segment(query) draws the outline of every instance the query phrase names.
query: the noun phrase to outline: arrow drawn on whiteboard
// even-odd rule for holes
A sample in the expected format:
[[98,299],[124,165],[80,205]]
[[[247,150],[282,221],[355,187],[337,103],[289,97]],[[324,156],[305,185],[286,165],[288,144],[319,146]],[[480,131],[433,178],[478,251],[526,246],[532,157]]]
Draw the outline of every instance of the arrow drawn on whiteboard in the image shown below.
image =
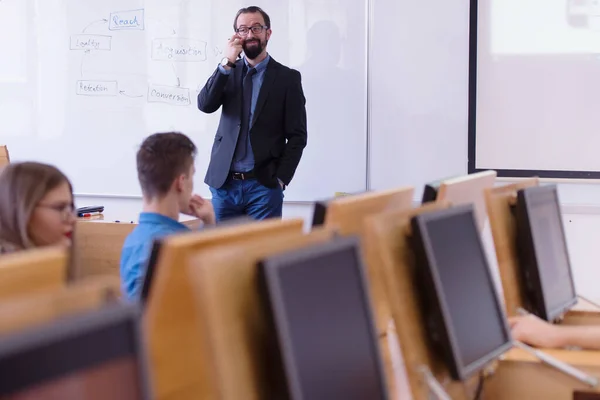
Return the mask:
[[85,33],[87,29],[96,24],[101,23],[105,24],[108,23],[108,19],[103,19],[95,21],[94,21],[87,25],[82,31],[82,33]]
[[119,94],[126,97],[133,98],[139,98],[144,96],[142,95],[130,95],[125,92],[126,91],[121,90],[120,92],[119,90]]
[[90,52],[90,50],[88,49],[83,52],[81,60],[80,71],[81,78],[85,77],[84,76],[84,64],[86,57]]
[[171,35],[176,35],[176,30],[171,26],[170,26],[161,20],[154,19],[150,18],[146,18],[146,20],[147,22],[156,23],[157,27],[159,27],[165,30],[169,30],[171,33]]
[[180,79],[178,76],[175,66],[174,62],[173,64],[172,62],[172,67],[176,77],[177,81],[177,87],[180,87],[181,86]]

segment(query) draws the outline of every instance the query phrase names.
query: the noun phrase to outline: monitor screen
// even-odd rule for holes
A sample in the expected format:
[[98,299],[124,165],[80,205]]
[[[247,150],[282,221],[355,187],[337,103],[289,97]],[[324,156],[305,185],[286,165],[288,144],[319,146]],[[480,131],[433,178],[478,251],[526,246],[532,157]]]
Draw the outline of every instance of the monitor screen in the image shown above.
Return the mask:
[[520,265],[525,283],[525,291],[531,312],[548,321],[554,320],[576,303],[577,299],[568,252],[556,186],[549,185],[527,188],[518,192],[517,201],[517,212],[518,242]]
[[423,289],[425,308],[424,313],[428,318],[429,330],[436,344],[441,347],[451,373],[454,379],[462,380],[483,368],[486,364],[511,347],[511,337],[504,313],[496,292],[475,219],[473,205],[463,205],[444,210],[425,213],[414,217],[412,221],[418,276]]
[[0,398],[10,400],[46,399],[127,400],[146,399],[150,398],[146,383],[145,367],[139,335],[137,307],[120,305],[83,315],[73,317],[5,337],[0,340]]
[[331,242],[268,258],[261,263],[268,306],[272,316],[282,363],[286,375],[289,398],[318,400],[323,399],[387,399],[386,389],[363,269],[356,238],[339,238]]

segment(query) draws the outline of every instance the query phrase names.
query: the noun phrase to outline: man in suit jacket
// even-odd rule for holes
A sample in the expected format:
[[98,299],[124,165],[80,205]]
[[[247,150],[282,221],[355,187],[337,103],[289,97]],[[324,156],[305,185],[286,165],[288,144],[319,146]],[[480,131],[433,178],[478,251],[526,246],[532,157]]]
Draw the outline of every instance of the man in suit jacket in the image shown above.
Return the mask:
[[[261,9],[253,6],[239,10],[234,20],[235,35],[230,38],[223,59],[198,96],[198,108],[205,113],[212,113],[222,107],[222,113],[212,149],[210,163],[204,180],[211,188],[214,208],[218,221],[242,215],[248,215],[256,219],[282,216],[283,190],[290,182],[300,161],[307,139],[305,100],[299,72],[284,66],[271,58],[266,49],[271,33],[269,16]],[[243,50],[243,59],[237,59]]]

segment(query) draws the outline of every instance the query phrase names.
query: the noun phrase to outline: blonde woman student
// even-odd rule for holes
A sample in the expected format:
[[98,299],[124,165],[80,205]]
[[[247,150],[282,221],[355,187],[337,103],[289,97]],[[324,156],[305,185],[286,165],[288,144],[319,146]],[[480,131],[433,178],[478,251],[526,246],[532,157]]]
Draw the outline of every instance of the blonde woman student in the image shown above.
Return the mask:
[[7,165],[0,170],[0,255],[41,246],[60,245],[71,247],[76,218],[72,186],[67,177],[58,169],[50,165],[34,162],[21,162]]

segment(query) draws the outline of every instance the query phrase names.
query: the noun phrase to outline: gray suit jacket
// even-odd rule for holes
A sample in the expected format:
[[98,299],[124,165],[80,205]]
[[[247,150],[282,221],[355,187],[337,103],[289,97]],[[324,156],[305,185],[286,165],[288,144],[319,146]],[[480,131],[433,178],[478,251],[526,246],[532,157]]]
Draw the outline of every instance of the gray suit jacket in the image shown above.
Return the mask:
[[[255,161],[254,173],[258,181],[266,187],[275,188],[278,184],[278,178],[288,185],[292,179],[307,142],[305,99],[302,87],[300,73],[277,62],[271,57],[266,69],[263,83],[260,90],[249,133]],[[198,108],[205,113],[212,113],[222,107],[222,112],[211,153],[211,157],[205,180],[210,187],[219,188],[224,184],[229,174],[240,130],[242,95],[242,78],[243,60],[238,60],[231,74],[223,75],[217,68],[198,95]]]

